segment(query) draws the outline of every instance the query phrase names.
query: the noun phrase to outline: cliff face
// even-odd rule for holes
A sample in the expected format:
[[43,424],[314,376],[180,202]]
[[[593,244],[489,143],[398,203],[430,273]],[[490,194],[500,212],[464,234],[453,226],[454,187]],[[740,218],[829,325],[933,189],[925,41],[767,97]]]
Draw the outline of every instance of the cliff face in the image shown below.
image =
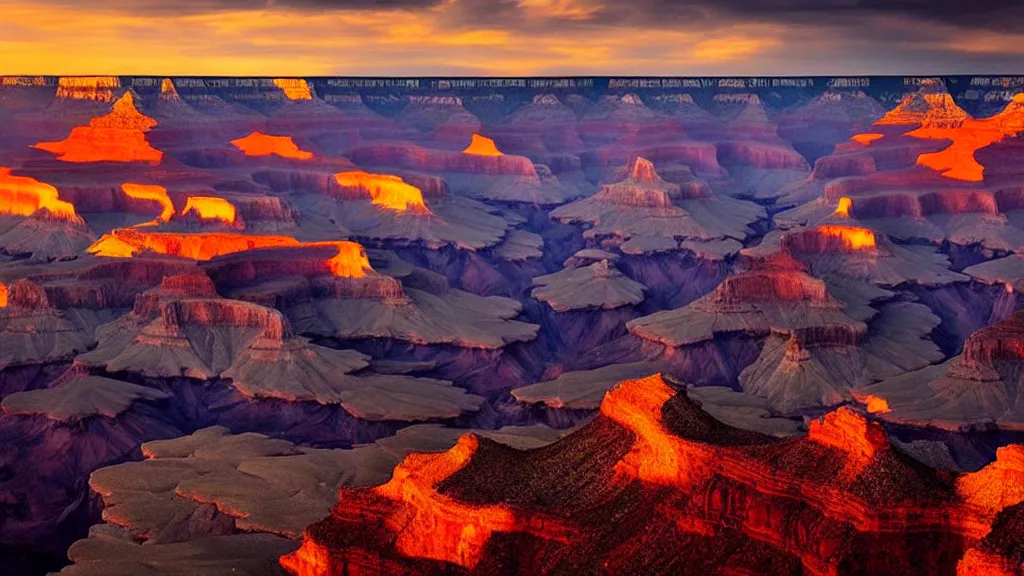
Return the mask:
[[[1004,538],[1019,542],[998,515],[1014,505],[1016,497],[1000,497],[993,506],[978,506],[966,487],[1013,468],[1009,454],[980,472],[955,479],[912,461],[891,445],[880,426],[845,408],[812,422],[807,437],[782,441],[729,427],[700,410],[696,403],[655,376],[623,383],[606,395],[598,418],[576,433],[540,450],[520,452],[468,435],[452,449],[440,455],[410,455],[396,470],[391,482],[373,490],[342,489],[332,515],[306,529],[302,548],[282,558],[282,565],[293,574],[334,575],[352,571],[432,574],[453,571],[549,574],[568,568],[668,574],[681,569],[650,549],[670,547],[688,571],[714,567],[776,575],[802,572],[899,574],[922,570],[937,573],[953,572],[970,547]],[[885,562],[875,560],[880,549],[886,552]],[[514,551],[516,564],[504,561]]]

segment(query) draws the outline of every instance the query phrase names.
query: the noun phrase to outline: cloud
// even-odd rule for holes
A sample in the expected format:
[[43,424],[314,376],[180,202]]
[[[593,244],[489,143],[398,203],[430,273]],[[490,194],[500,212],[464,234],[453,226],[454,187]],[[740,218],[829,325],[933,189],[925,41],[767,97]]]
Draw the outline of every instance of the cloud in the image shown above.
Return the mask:
[[174,3],[151,0],[0,0],[0,74],[315,75],[739,75],[1021,73],[1024,36],[1007,23],[1018,22],[1023,8],[985,0],[968,3],[960,19],[948,0],[615,0],[272,0],[180,0]]

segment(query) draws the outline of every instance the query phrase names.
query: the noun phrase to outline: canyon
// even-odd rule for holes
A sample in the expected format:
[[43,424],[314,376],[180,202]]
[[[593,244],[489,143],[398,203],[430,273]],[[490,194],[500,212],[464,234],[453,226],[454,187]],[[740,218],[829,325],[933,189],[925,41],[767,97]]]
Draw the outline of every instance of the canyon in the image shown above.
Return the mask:
[[348,574],[879,574],[1020,575],[1024,569],[1024,398],[1022,394],[1024,255],[1024,88],[981,100],[962,78],[780,79],[438,79],[117,77],[0,77],[0,438],[0,573],[37,575],[223,574],[321,576]]

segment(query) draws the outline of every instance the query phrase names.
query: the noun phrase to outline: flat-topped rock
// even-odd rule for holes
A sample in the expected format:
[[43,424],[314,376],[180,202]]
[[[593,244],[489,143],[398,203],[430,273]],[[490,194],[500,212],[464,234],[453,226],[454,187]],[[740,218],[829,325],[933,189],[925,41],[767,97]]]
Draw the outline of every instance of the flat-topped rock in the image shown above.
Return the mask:
[[588,266],[572,269],[565,269],[557,273],[533,278],[532,297],[547,303],[555,312],[563,312],[595,308],[607,310],[641,303],[644,299],[645,286],[627,277],[605,259]]

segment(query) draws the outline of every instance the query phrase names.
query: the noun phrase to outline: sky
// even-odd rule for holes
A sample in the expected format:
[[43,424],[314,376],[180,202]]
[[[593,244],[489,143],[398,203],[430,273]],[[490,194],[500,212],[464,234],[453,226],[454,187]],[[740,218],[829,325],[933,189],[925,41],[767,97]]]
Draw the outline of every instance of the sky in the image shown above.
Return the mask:
[[0,75],[117,75],[364,76],[761,75],[863,75],[1024,74],[1024,2],[1015,0],[290,0],[0,0]]

